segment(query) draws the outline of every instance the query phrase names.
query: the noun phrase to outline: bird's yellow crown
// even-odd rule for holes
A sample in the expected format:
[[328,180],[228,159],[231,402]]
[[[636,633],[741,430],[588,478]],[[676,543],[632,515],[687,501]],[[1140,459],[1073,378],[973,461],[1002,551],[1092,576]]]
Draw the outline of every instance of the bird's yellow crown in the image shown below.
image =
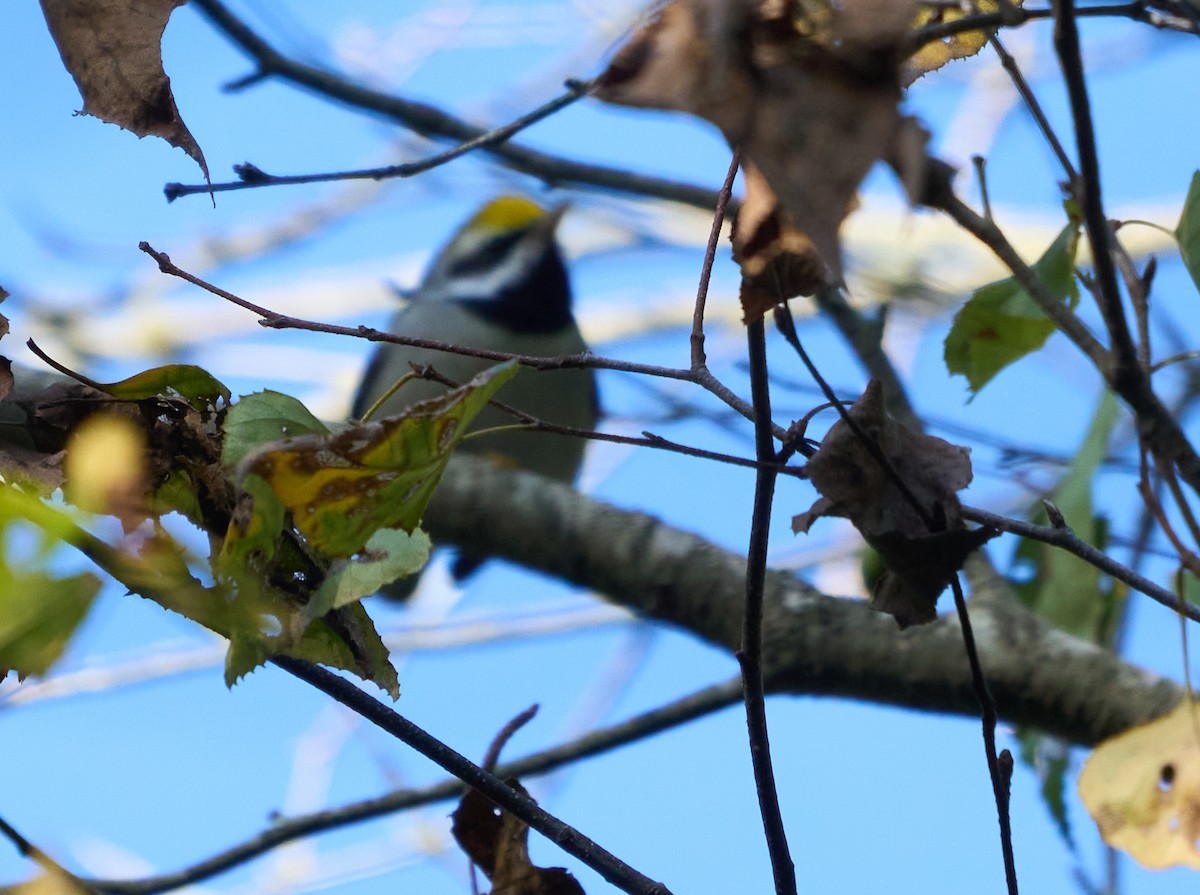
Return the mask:
[[514,231],[528,226],[546,215],[546,211],[536,203],[526,198],[518,196],[502,196],[489,202],[474,215],[463,229],[467,231],[489,231],[499,233]]

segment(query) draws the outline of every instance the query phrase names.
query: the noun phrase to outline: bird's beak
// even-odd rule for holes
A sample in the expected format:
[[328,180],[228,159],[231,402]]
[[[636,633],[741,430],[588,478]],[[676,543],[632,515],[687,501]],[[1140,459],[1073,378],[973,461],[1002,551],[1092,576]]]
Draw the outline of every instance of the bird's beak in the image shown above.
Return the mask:
[[535,234],[547,241],[553,240],[560,222],[571,206],[566,202],[560,202],[546,211],[544,215],[529,225],[528,231],[531,235]]

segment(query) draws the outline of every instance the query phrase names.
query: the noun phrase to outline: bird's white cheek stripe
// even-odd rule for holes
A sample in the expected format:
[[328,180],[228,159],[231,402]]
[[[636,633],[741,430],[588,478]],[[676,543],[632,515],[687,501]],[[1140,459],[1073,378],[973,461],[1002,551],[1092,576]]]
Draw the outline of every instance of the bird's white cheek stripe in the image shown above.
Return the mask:
[[471,276],[457,276],[446,284],[448,298],[469,300],[496,294],[503,284],[517,282],[530,268],[539,247],[528,244],[518,244],[501,262],[490,269]]

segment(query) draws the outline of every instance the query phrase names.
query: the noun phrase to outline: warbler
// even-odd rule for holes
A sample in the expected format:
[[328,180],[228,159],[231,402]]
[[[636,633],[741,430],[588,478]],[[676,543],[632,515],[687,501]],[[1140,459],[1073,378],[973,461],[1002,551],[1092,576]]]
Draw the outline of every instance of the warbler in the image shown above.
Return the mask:
[[[547,210],[525,197],[504,196],[488,202],[468,220],[437,254],[418,288],[408,295],[409,302],[391,320],[389,332],[469,347],[530,356],[576,355],[588,350],[573,315],[570,280],[555,233],[566,206]],[[542,371],[523,369],[496,395],[496,400],[546,422],[579,429],[594,429],[600,414],[594,372],[585,368]],[[573,481],[583,461],[585,441],[576,437],[512,429],[463,441],[459,448],[566,483]],[[352,415],[359,418],[415,364],[427,364],[448,379],[461,384],[495,362],[456,354],[384,343],[373,356],[353,404]],[[413,403],[445,392],[445,386],[424,380],[407,382],[374,413],[376,417],[398,414]],[[489,406],[478,415],[471,430],[515,425],[518,421],[498,408]],[[457,580],[469,575],[486,558],[462,553],[451,569]],[[387,596],[403,600],[416,588],[417,576],[398,581],[384,590]]]

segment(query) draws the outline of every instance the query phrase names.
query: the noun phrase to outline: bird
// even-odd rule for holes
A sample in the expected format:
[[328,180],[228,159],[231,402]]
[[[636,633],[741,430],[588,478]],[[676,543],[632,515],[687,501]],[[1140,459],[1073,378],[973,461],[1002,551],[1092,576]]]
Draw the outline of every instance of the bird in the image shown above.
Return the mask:
[[[494,198],[477,211],[437,253],[420,283],[387,326],[392,333],[469,347],[530,356],[578,355],[589,351],[573,315],[571,283],[556,234],[567,205],[546,209],[525,196],[507,195]],[[500,390],[495,399],[542,421],[576,429],[594,430],[600,414],[594,370],[576,368],[547,371],[523,370]],[[460,443],[460,449],[567,484],[574,481],[584,458],[584,438],[511,429]],[[452,353],[386,343],[377,349],[367,368],[351,409],[352,417],[359,419],[414,365],[429,365],[447,379],[463,383],[496,362]],[[445,385],[416,379],[402,386],[373,412],[374,419],[397,414],[414,403],[446,392]],[[514,417],[490,405],[477,416],[471,431],[515,424]],[[487,558],[463,552],[451,568],[456,581],[466,578]],[[384,588],[385,597],[405,601],[415,589],[420,576],[410,576]]]

